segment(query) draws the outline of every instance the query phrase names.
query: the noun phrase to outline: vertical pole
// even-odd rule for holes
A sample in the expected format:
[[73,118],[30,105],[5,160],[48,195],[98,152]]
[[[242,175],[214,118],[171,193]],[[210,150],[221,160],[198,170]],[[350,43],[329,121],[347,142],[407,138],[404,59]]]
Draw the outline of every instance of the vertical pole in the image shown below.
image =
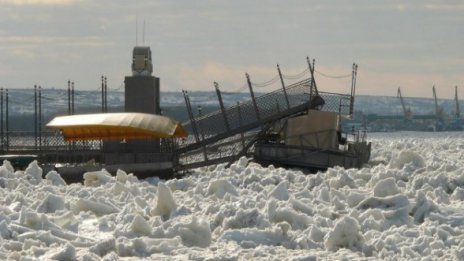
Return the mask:
[[35,146],[35,150],[37,150],[38,142],[37,144],[38,132],[37,125],[38,121],[37,112],[37,85],[34,85],[34,128]]
[[286,100],[287,108],[290,109],[290,105],[288,97],[286,90],[286,89],[283,78],[280,68],[279,64],[277,64],[277,68],[278,72],[281,82],[282,86],[285,99]]
[[339,99],[339,113],[338,116],[340,120],[341,118],[342,105],[343,107],[342,103],[342,99]]
[[71,102],[71,113],[73,116],[75,112],[74,97],[75,96],[74,89],[74,82],[72,82],[71,85],[71,99],[72,97]]
[[307,61],[309,68],[311,76],[311,99],[312,97],[313,87],[315,91],[315,95],[318,95],[318,91],[317,86],[315,80],[314,74],[315,68],[315,61],[313,58],[313,63],[311,64],[309,57],[307,57]]
[[104,104],[105,112],[108,112],[107,105],[107,78],[105,75],[105,82],[104,86],[105,85],[104,92],[105,96],[104,94]]
[[224,104],[222,98],[219,88],[219,86],[217,82],[214,82],[214,84],[218,98],[220,106],[221,111],[223,116],[224,121],[227,132],[231,131],[230,130],[230,126],[228,121]]
[[[71,115],[71,82],[72,81],[68,80],[68,108],[68,115]],[[71,143],[68,143],[68,150],[71,150]]]
[[[238,103],[237,101],[237,110],[239,122],[239,127],[242,127],[242,122],[243,124],[241,110],[240,105],[239,101]],[[241,135],[242,147],[245,148],[245,140],[243,132],[241,132],[240,135]]]
[[[204,132],[203,127],[201,123],[201,120],[199,123],[199,131],[201,132],[202,140],[205,140]],[[206,148],[207,147],[203,146],[202,145],[203,151],[204,160],[207,161],[208,159],[207,155]],[[198,105],[197,108],[199,116],[200,117],[202,117],[202,109],[200,105]]]
[[[354,89],[355,69],[355,63],[353,63],[352,66],[352,78],[351,93],[350,93],[352,97],[353,95]],[[398,87],[398,96],[401,96],[400,87]]]
[[256,114],[257,120],[260,121],[260,116],[259,111],[254,94],[252,87],[252,86],[249,74],[247,72],[246,75],[247,81],[251,96],[253,104]]
[[[71,105],[70,107],[71,115],[74,115],[74,81],[72,81],[71,84],[71,99],[70,101]],[[75,142],[71,142],[71,147],[73,151],[75,148],[76,143]],[[74,156],[73,158],[73,162],[75,160]]]
[[4,151],[4,134],[3,117],[4,113],[3,108],[4,108],[3,103],[4,98],[3,97],[3,88],[0,88],[0,124],[1,142],[1,150]]
[[38,122],[39,140],[39,149],[41,149],[42,145],[42,110],[41,93],[41,86],[39,86],[38,89],[38,110],[39,108],[38,115]]
[[101,93],[102,109],[101,107],[102,112],[106,111],[104,109],[104,77],[102,74],[101,79]]
[[350,115],[353,115],[354,107],[354,99],[356,86],[357,70],[358,65],[354,63],[353,62],[352,79],[351,93],[350,100]]
[[[202,140],[206,139],[205,138],[203,127],[201,123],[201,121],[199,125],[199,130],[202,137]],[[199,116],[200,117],[202,117],[202,108],[199,104],[197,107],[197,108]]]
[[5,124],[6,130],[6,149],[8,152],[9,148],[9,96],[8,89],[6,89],[6,101],[5,99],[6,107],[6,116],[5,114],[6,120]]
[[200,141],[199,138],[195,123],[195,118],[194,120],[193,113],[191,107],[190,101],[188,96],[187,91],[183,90],[184,100],[185,100],[188,113],[190,119],[191,127],[192,125],[192,130],[194,134],[195,139],[197,143]]
[[71,115],[71,83],[69,79],[68,82],[68,115]]
[[[104,110],[104,77],[102,74],[101,79],[101,111],[103,114]],[[103,142],[104,141],[100,140],[100,148],[103,148]]]

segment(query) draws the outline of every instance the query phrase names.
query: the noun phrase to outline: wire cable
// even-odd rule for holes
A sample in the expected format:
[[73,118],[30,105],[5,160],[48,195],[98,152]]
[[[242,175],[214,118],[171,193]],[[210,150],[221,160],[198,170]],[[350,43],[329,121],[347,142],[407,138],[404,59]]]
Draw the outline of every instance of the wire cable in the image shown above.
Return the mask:
[[24,99],[25,100],[16,100],[11,98],[13,97],[9,97],[9,103],[13,105],[13,104],[26,105],[32,105],[32,103],[34,100],[34,96],[32,96],[32,97]]
[[[112,91],[117,91],[121,90],[124,86],[124,82],[125,81],[121,82],[120,86],[116,88],[113,89],[111,88],[108,89]],[[100,89],[101,91],[101,88]]]
[[334,79],[341,78],[345,78],[352,77],[352,76],[351,72],[350,74],[342,75],[329,75],[316,70],[315,71],[315,72],[325,77],[330,78],[336,78]]
[[248,84],[246,83],[243,85],[242,86],[230,91],[227,92],[229,93],[238,93],[243,91],[248,88]]
[[306,74],[309,72],[309,68],[308,68],[303,71],[295,75],[290,75],[282,74],[282,76],[284,79],[288,79],[293,80],[301,78]]
[[279,80],[279,76],[277,74],[275,77],[268,81],[263,83],[256,83],[252,82],[252,84],[255,88],[256,87],[260,88],[268,86],[272,84],[273,84]]

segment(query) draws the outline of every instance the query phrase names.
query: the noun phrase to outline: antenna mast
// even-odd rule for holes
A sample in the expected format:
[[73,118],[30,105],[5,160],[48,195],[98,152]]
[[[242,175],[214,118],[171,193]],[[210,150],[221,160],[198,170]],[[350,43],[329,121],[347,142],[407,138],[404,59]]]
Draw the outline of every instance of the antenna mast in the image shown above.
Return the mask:
[[142,41],[142,45],[145,46],[145,20],[143,20],[143,31],[142,34],[143,32],[142,38],[143,36]]

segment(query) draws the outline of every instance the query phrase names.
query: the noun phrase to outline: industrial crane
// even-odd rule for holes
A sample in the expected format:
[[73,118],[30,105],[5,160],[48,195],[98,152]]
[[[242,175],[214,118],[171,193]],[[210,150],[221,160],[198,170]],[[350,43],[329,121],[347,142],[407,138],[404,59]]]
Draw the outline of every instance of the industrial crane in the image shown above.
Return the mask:
[[405,119],[407,120],[411,120],[412,116],[412,113],[409,107],[407,110],[401,93],[400,87],[398,87],[398,90],[397,95],[400,99],[404,114]]
[[462,130],[463,128],[462,121],[460,118],[460,111],[458,95],[458,86],[455,86],[455,98],[454,96],[455,103],[454,120],[453,125],[453,129],[456,130]]
[[435,104],[436,122],[436,129],[440,131],[444,130],[446,127],[446,116],[443,110],[438,104],[438,100],[437,98],[435,86],[433,86],[433,93]]
[[439,107],[437,99],[436,90],[434,85],[433,88],[433,94],[435,105],[435,113],[438,120],[442,120],[442,109]]

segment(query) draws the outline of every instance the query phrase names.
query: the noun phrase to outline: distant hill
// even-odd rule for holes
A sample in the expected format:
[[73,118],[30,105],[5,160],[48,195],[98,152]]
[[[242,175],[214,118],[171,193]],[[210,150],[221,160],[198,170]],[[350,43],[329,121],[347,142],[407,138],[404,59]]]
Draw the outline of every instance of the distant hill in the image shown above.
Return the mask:
[[[384,96],[355,96],[355,110],[361,111],[365,114],[394,115],[402,115],[403,111],[402,106],[398,97]],[[404,97],[405,104],[406,108],[410,108],[414,115],[422,115],[435,114],[435,101],[431,98],[416,98]],[[454,114],[455,110],[455,101],[450,99],[438,99],[438,105],[448,114]],[[460,108],[463,108],[463,101],[459,101]]]
[[[9,91],[9,117],[10,130],[18,130],[33,129],[35,100],[34,95],[34,90],[30,89],[13,89]],[[402,115],[403,111],[398,97],[378,96],[366,96],[360,95],[355,97],[355,110],[367,114],[390,115]],[[42,124],[44,125],[55,116],[60,115],[66,115],[68,112],[68,95],[67,90],[61,89],[44,89],[41,91],[42,117]],[[162,92],[161,97],[161,106],[163,114],[177,119],[184,122],[187,118],[184,99],[181,91],[178,92]],[[75,91],[74,101],[76,114],[101,112],[101,91]],[[194,91],[189,93],[190,98],[194,111],[200,105],[204,114],[219,108],[217,97],[215,91]],[[404,97],[406,107],[410,108],[414,115],[434,114],[435,108],[433,99],[421,98],[412,98]],[[113,112],[123,111],[124,103],[124,93],[116,91],[108,91],[108,111]],[[225,106],[231,106],[250,99],[250,94],[246,92],[241,93],[221,93]],[[438,102],[440,107],[448,114],[453,114],[455,106],[454,100],[444,99],[439,99]],[[460,107],[464,108],[462,101]],[[256,93],[257,96],[261,94]]]

